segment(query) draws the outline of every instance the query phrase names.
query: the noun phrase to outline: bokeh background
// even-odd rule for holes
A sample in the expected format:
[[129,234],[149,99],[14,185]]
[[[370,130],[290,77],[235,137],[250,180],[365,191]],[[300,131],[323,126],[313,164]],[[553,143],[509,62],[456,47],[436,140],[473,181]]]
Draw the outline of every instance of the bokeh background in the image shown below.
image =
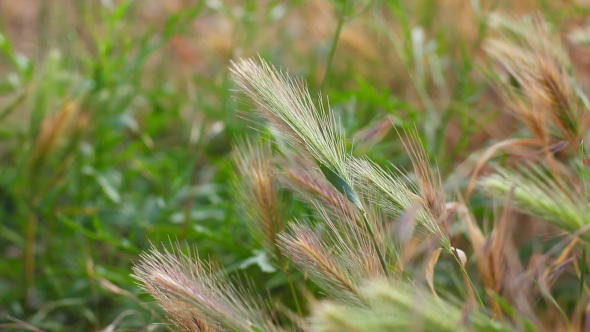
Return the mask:
[[[275,271],[262,251],[252,242],[231,191],[232,165],[229,156],[234,140],[255,134],[260,125],[247,114],[253,106],[237,96],[227,70],[232,58],[258,56],[307,80],[312,93],[323,92],[338,115],[348,136],[354,138],[354,150],[382,163],[410,165],[392,125],[418,128],[430,156],[437,162],[444,176],[452,178],[465,158],[484,142],[508,137],[519,127],[503,112],[495,94],[481,73],[482,43],[489,31],[487,17],[492,11],[517,16],[540,13],[560,30],[582,84],[589,87],[590,52],[578,41],[588,38],[588,1],[419,0],[415,1],[344,0],[284,1],[263,0],[221,1],[144,0],[140,1],[90,0],[0,0],[0,323],[7,327],[32,325],[50,331],[115,330],[159,330],[164,317],[148,295],[142,293],[130,275],[137,256],[151,244],[179,240],[196,245],[201,256],[208,257],[227,268],[229,274],[249,274],[256,285],[277,299],[289,300],[284,277]],[[293,200],[290,214],[306,214],[305,208]],[[474,213],[484,217],[487,212],[473,200]]]

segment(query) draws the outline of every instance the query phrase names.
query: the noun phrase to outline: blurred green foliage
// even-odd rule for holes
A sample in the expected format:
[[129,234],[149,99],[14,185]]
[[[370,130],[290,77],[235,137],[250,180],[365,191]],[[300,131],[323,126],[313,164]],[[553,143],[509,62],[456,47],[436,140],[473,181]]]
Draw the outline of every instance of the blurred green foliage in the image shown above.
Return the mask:
[[[307,78],[314,92],[322,88],[349,136],[391,120],[398,129],[418,127],[430,155],[447,175],[468,152],[471,137],[498,114],[491,106],[480,104],[480,97],[487,88],[473,74],[479,44],[486,31],[485,23],[475,11],[472,18],[480,29],[472,45],[455,41],[453,30],[438,29],[436,1],[420,1],[421,5],[410,6],[401,1],[331,1],[337,19],[327,29],[328,38],[299,49],[292,46],[311,36],[299,36],[280,23],[310,5],[304,1],[282,2],[249,0],[237,7],[218,1],[198,1],[155,23],[141,16],[142,1],[77,1],[68,1],[67,10],[57,10],[62,4],[52,0],[40,4],[35,53],[26,55],[15,48],[15,42],[5,29],[9,23],[0,12],[0,199],[0,321],[12,316],[50,331],[99,330],[110,326],[140,329],[164,319],[129,275],[138,254],[152,243],[159,244],[178,239],[197,246],[200,253],[227,267],[230,274],[246,269],[256,284],[278,298],[290,297],[283,274],[276,272],[250,238],[230,193],[232,166],[228,157],[234,139],[255,133],[250,127],[263,128],[239,112],[252,107],[233,95],[226,65],[232,56],[258,54],[279,66],[293,65],[291,70]],[[230,20],[236,29],[229,56],[198,48],[196,52],[205,62],[198,71],[176,63],[180,61],[169,46],[176,36],[193,37],[195,20],[204,19],[207,25],[218,16]],[[402,64],[401,69],[385,68],[379,59],[358,63],[354,55],[339,51],[337,21],[347,27],[361,18],[376,41],[382,58],[394,58]],[[394,131],[385,131],[383,139],[351,142],[349,146],[383,164],[409,165]],[[300,203],[291,201],[291,213],[299,215],[306,212]],[[491,11],[497,4],[485,2],[479,10]],[[334,61],[327,76],[326,69],[332,53]],[[358,68],[368,65],[374,77]],[[449,128],[453,128],[453,141],[447,139]],[[403,90],[414,90],[410,99]],[[272,28],[274,36],[264,34]]]

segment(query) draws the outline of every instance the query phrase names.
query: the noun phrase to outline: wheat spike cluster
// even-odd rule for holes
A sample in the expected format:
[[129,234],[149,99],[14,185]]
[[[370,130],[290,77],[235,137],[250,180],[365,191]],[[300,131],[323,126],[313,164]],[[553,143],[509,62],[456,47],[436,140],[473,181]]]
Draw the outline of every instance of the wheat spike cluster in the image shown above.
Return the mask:
[[[475,163],[451,185],[427,153],[417,128],[395,128],[413,169],[404,170],[393,164],[384,166],[355,152],[353,141],[345,134],[338,117],[321,95],[314,99],[304,81],[272,66],[260,57],[234,60],[229,67],[240,96],[244,95],[255,104],[254,116],[264,123],[260,135],[238,140],[235,145],[233,191],[252,236],[291,290],[284,302],[263,298],[244,277],[234,278],[217,265],[178,244],[167,250],[156,245],[137,262],[133,274],[144,290],[154,297],[176,329],[184,331],[328,331],[575,331],[590,328],[590,289],[585,284],[587,246],[590,236],[589,161],[584,145],[590,117],[590,103],[577,80],[566,48],[550,24],[537,16],[520,20],[494,15],[490,23],[495,33],[484,43],[485,65],[481,70],[508,115],[518,120],[523,136],[495,143],[474,154]],[[517,247],[535,248],[519,240],[517,234],[523,224],[543,229],[543,241],[553,241],[554,246],[523,263]],[[494,204],[496,220],[476,220],[472,209],[481,208],[481,200]],[[289,216],[286,192],[310,212],[304,215]],[[552,296],[566,278],[573,285],[566,300]],[[511,153],[515,147],[526,148],[531,157]],[[502,162],[496,157],[501,154],[516,162]]]

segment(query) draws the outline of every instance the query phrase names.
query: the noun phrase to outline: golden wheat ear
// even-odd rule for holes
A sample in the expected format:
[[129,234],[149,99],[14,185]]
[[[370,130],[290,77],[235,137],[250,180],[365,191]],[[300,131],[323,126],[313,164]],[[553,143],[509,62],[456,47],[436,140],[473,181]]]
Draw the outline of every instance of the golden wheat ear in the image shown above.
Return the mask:
[[547,125],[551,122],[576,149],[587,127],[590,109],[587,98],[582,92],[571,73],[571,64],[566,51],[562,45],[558,34],[551,30],[549,25],[536,15],[532,19],[517,21],[497,15],[493,16],[492,25],[501,33],[500,37],[491,39],[487,42],[485,50],[507,73],[509,79],[503,79],[496,75],[491,79],[504,99],[514,112],[529,128],[532,133],[541,141],[548,145],[550,138],[550,129]]
[[285,220],[283,203],[279,194],[277,172],[274,162],[270,145],[266,143],[261,143],[244,140],[237,144],[233,154],[234,168],[236,172],[234,174],[233,189],[235,201],[241,206],[253,236],[273,254],[280,260],[280,254],[277,242],[277,234],[284,229]]
[[228,330],[248,332],[259,331],[283,331],[269,319],[268,310],[261,299],[252,297],[248,291],[230,282],[214,269],[212,265],[196,257],[182,253],[178,247],[173,251],[152,249],[148,252],[142,254],[140,260],[134,267],[134,278],[141,282],[145,290],[151,294],[167,312],[170,318],[179,328],[191,331],[224,331]]
[[[371,236],[362,222],[352,216],[340,217],[332,220],[330,213],[318,203],[314,205],[323,222],[313,227],[296,220],[292,223],[288,232],[280,234],[280,242],[284,253],[288,257],[317,284],[323,289],[330,298],[344,302],[352,301],[359,302],[358,289],[359,285],[370,279],[390,277],[389,273],[383,270]],[[392,244],[385,238],[381,236],[384,232],[374,216],[370,213],[366,217],[376,230],[377,242],[380,247],[388,249]],[[396,248],[392,248],[387,252],[389,259],[386,264],[392,272],[391,277],[399,275]]]
[[318,235],[309,228],[296,221],[289,233],[280,234],[281,246],[286,254],[299,268],[305,272],[332,297],[348,300],[357,300],[357,286],[358,280],[355,280],[344,262],[335,255],[330,248],[320,239]]

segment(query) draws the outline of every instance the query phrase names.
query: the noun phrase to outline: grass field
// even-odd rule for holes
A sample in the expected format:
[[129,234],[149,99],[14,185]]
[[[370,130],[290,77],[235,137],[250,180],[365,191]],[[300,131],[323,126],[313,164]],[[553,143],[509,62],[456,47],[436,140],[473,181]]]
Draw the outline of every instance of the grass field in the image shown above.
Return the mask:
[[31,331],[487,331],[581,331],[590,328],[590,290],[587,273],[590,233],[590,158],[585,144],[590,124],[590,4],[585,1],[392,0],[236,1],[0,0],[0,330]]

